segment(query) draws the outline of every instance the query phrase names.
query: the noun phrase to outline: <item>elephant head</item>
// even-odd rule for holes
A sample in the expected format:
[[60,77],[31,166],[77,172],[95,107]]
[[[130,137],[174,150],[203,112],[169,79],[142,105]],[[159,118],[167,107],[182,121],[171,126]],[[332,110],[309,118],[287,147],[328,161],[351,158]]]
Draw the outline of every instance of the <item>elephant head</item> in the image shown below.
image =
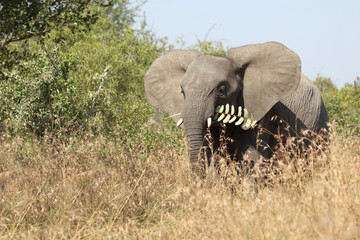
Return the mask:
[[147,72],[144,81],[147,98],[152,105],[167,112],[179,126],[183,122],[189,145],[190,159],[192,166],[196,165],[206,129],[215,120],[237,125],[245,130],[254,127],[257,121],[261,120],[268,111],[281,99],[290,95],[297,89],[301,76],[301,65],[299,57],[292,51],[280,43],[274,42],[262,43],[229,49],[226,57],[209,56],[196,51],[184,50],[174,50],[156,59]]

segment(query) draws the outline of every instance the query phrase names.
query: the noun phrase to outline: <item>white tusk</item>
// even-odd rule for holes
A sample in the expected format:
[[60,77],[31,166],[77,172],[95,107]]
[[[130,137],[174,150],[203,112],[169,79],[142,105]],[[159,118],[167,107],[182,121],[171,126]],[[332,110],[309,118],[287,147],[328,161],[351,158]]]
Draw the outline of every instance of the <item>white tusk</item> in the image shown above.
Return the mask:
[[228,123],[230,119],[231,115],[227,115],[225,119],[224,118],[223,123]]
[[223,112],[217,120],[219,122],[221,122],[226,115],[225,115]]
[[251,127],[254,127],[257,122],[255,119],[251,124]]
[[238,108],[238,115],[236,116],[241,117],[242,112],[242,108],[240,105]]
[[180,118],[180,119],[177,123],[177,127],[178,127],[184,122],[182,118]]
[[235,125],[240,125],[244,120],[243,116],[242,118],[241,116],[237,122],[235,122]]
[[235,111],[235,108],[232,104],[231,107],[231,113],[229,114],[234,115]]
[[230,123],[234,122],[237,118],[237,116],[233,116],[233,118],[229,120],[229,124]]
[[229,112],[229,104],[226,104],[225,107],[225,114],[228,114]]
[[248,111],[245,107],[244,110],[244,118],[248,118]]
[[245,125],[244,126],[247,130],[251,125],[251,119],[247,119]]
[[217,107],[215,111],[219,113],[222,113],[224,109],[224,105],[220,105],[222,106],[217,106]]
[[207,120],[207,125],[209,129],[210,127],[212,122],[212,118],[210,116]]

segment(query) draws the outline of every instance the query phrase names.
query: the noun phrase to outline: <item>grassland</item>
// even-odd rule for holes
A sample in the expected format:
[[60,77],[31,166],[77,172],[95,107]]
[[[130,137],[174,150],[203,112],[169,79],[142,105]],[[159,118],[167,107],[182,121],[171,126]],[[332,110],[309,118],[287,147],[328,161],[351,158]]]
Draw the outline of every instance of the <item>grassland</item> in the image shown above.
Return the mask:
[[0,239],[7,239],[360,239],[360,140],[359,136],[347,137],[341,136],[334,130],[332,134],[328,153],[314,154],[307,159],[288,160],[289,155],[284,154],[281,174],[273,175],[267,183],[256,186],[257,191],[246,177],[220,177],[204,182],[195,179],[189,170],[188,158],[184,139],[180,147],[165,143],[159,148],[147,149],[146,143],[140,139],[129,147],[124,145],[120,139],[108,139],[103,137],[87,138],[66,143],[48,136],[40,140],[17,137],[3,137],[0,141]]

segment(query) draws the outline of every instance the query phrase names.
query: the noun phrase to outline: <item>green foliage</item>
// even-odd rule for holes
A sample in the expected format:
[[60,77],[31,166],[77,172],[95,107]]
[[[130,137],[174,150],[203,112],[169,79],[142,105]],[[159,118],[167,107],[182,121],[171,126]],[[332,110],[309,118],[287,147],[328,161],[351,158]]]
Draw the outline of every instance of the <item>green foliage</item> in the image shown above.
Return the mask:
[[[140,137],[149,143],[149,149],[164,140],[176,144],[175,139],[183,134],[178,130],[174,130],[174,124],[164,116],[160,120],[161,124],[149,124],[149,118],[155,115],[154,110],[147,102],[143,87],[143,77],[149,66],[160,54],[167,50],[166,43],[164,39],[155,39],[154,35],[143,27],[142,31],[135,31],[131,25],[120,30],[108,17],[99,17],[97,22],[91,25],[90,31],[79,31],[73,32],[71,28],[65,26],[51,31],[44,37],[11,43],[2,51],[5,60],[0,71],[0,119],[2,131],[11,134],[21,134],[34,133],[39,136],[49,132],[58,136],[68,136],[74,133],[79,133],[108,135],[122,138],[124,144],[133,143]],[[110,66],[109,73],[104,81],[101,91],[97,93],[106,66]],[[96,99],[92,113],[87,120],[93,99]]]
[[226,56],[226,50],[222,41],[209,41],[205,40],[203,41],[199,40],[198,39],[196,44],[189,47],[189,49],[194,50],[200,51],[204,53],[204,54],[216,56]]
[[0,51],[0,105],[0,116],[1,128],[6,128],[10,133],[31,132],[41,136],[45,131],[54,130],[66,124],[68,129],[74,129],[79,111],[78,105],[80,96],[76,95],[76,85],[74,79],[69,76],[76,64],[71,55],[60,49],[69,38],[66,37],[83,30],[89,30],[91,25],[97,20],[102,10],[96,6],[103,6],[102,2],[87,0],[78,0],[74,1],[60,0],[40,1],[16,0],[0,3],[0,38],[1,42]]
[[[226,52],[227,50],[224,46],[223,40],[213,41],[207,41],[208,35],[212,30],[212,29],[216,27],[215,23],[208,31],[205,35],[203,40],[197,39],[197,40],[196,44],[190,46],[189,48],[187,49],[200,51],[207,55],[220,56],[226,56]],[[186,43],[181,39],[183,38],[178,38],[177,42],[184,46]]]
[[316,79],[315,83],[322,91],[322,95],[330,120],[336,122],[342,131],[348,134],[360,134],[360,79],[359,77],[355,80],[353,84],[347,84],[342,88],[339,91],[332,82],[330,78],[326,78],[319,75]]
[[[40,48],[40,46],[33,43],[34,45],[21,46],[27,51],[33,51],[29,49],[33,46],[35,51],[30,53],[26,58],[18,59],[19,62],[10,69],[3,69],[2,73],[4,77],[0,83],[0,91],[2,95],[0,99],[0,120],[4,122],[7,130],[14,133],[31,131],[39,135],[43,134],[45,130],[52,130],[65,124],[64,122],[74,122],[77,114],[77,104],[80,97],[76,93],[76,86],[73,78],[68,77],[69,71],[75,66],[71,66],[72,62],[58,49],[53,49],[49,51]],[[70,127],[74,127],[72,123]]]
[[78,83],[78,93],[82,95],[88,95],[87,99],[92,99],[94,91],[98,89],[101,74],[107,65],[111,66],[108,78],[105,81],[103,90],[99,95],[95,106],[97,110],[91,120],[90,128],[95,132],[103,132],[118,131],[122,133],[131,135],[138,131],[145,124],[152,109],[147,103],[143,87],[143,77],[150,64],[159,56],[160,52],[164,51],[165,47],[158,47],[137,38],[134,31],[129,28],[125,29],[121,37],[108,36],[97,34],[105,30],[110,23],[107,19],[102,19],[93,29],[93,34],[83,34],[82,39],[72,46],[68,50],[78,62],[82,63],[83,67],[77,69],[70,75],[75,79],[81,79]]
[[87,28],[97,20],[98,16],[98,12],[94,10],[93,6],[99,6],[103,4],[90,0],[76,0],[72,1],[64,0],[49,0],[45,1],[39,0],[10,0],[0,4],[0,38],[2,45],[0,48],[4,48],[8,44],[12,42],[20,41],[31,38],[31,37],[45,35],[54,29],[58,29],[66,26],[74,32],[76,30],[80,28]]
[[331,78],[327,77],[324,77],[319,74],[318,74],[314,82],[315,84],[319,89],[322,93],[324,93],[336,91],[338,90],[334,83],[332,83]]
[[146,1],[147,0],[137,0],[133,1],[127,0],[113,0],[112,3],[112,7],[110,8],[106,8],[105,12],[105,16],[110,19],[110,20],[113,24],[113,27],[119,31],[123,31],[127,26],[131,26],[135,23],[135,19],[138,15],[138,13],[142,6]]

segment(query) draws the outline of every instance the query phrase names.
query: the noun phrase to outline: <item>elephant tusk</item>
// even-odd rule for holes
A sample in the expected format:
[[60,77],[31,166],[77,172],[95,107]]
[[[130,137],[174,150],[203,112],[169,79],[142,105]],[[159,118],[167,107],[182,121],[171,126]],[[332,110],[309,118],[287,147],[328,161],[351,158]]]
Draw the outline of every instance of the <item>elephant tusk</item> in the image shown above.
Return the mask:
[[177,127],[178,127],[184,122],[182,118],[180,118],[180,119],[177,123]]
[[216,110],[215,111],[215,112],[220,113],[222,113],[224,109],[224,105],[220,105],[222,106],[217,106]]
[[251,121],[252,123],[251,119],[247,119],[245,125],[244,126],[245,128],[249,128],[251,125]]
[[241,117],[242,109],[242,107],[240,105],[238,108],[238,115],[236,116]]
[[234,122],[237,118],[237,116],[233,116],[233,118],[229,120],[229,124],[230,123]]
[[244,118],[248,118],[248,111],[245,107],[244,110]]
[[230,119],[231,115],[227,115],[225,119],[224,118],[223,123],[228,123]]
[[241,124],[244,120],[243,116],[242,118],[241,116],[237,122],[235,122],[235,124],[236,126]]
[[235,109],[234,105],[231,105],[231,113],[229,114],[234,115],[235,111]]
[[255,120],[251,123],[251,127],[254,127],[256,125],[257,121]]
[[226,115],[225,115],[223,112],[217,120],[219,122],[221,122]]
[[210,127],[212,122],[212,118],[210,116],[207,120],[207,125],[209,129]]
[[229,112],[229,104],[226,104],[225,109],[225,114],[228,114]]
[[209,128],[211,125],[211,121],[214,120],[220,122],[227,123],[231,123],[235,122],[235,125],[238,125],[243,124],[243,128],[245,129],[252,127],[252,128],[256,125],[257,121],[253,120],[253,116],[249,113],[247,109],[240,106],[238,108],[238,112],[236,116],[235,113],[235,105],[226,104],[224,105],[220,105],[216,107],[214,119],[209,118],[207,121],[207,124]]

